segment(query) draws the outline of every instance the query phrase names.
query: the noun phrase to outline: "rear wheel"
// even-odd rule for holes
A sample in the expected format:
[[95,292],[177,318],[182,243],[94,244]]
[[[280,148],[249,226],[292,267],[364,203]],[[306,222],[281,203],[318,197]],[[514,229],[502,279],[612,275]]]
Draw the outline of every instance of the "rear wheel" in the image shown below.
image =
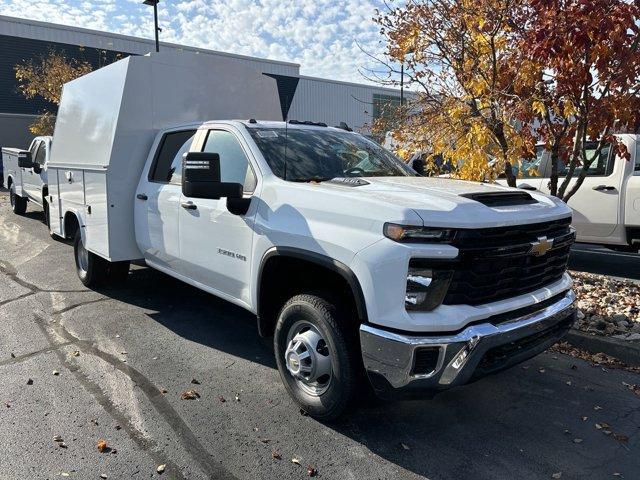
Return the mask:
[[315,418],[325,421],[333,420],[340,416],[352,401],[358,382],[357,344],[351,342],[350,324],[339,305],[318,295],[302,294],[294,297],[288,301],[282,309],[278,318],[274,338],[274,347],[278,368],[282,379],[289,393],[305,412]]
[[87,250],[85,247],[81,237],[80,231],[77,231],[74,241],[74,252],[77,274],[83,284],[89,288],[101,285],[107,280],[108,266],[109,262]]
[[15,214],[21,215],[26,212],[27,204],[27,199],[20,196],[15,193],[15,187],[13,183],[10,187],[10,191],[9,193],[12,210]]

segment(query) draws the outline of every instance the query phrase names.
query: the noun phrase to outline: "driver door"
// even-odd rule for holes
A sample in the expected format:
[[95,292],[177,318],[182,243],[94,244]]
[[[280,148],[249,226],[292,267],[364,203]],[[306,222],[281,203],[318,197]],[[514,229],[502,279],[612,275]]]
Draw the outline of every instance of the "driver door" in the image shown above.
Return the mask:
[[46,158],[47,147],[45,141],[38,141],[37,144],[32,147],[32,159],[34,166],[31,168],[23,168],[22,178],[24,193],[30,200],[40,205],[42,201],[41,194],[42,181],[41,177],[42,171]]
[[[236,215],[229,212],[225,198],[215,199],[189,198],[182,193],[179,210],[180,248],[180,268],[183,275],[207,287],[215,293],[231,300],[239,299],[246,304],[250,304],[251,254],[253,239],[253,229],[258,203],[254,199],[245,215]],[[231,130],[223,129],[211,129],[206,134],[202,151],[219,154],[221,181],[243,184],[245,197],[251,197],[257,187],[257,179],[254,168],[251,164],[249,150]]]

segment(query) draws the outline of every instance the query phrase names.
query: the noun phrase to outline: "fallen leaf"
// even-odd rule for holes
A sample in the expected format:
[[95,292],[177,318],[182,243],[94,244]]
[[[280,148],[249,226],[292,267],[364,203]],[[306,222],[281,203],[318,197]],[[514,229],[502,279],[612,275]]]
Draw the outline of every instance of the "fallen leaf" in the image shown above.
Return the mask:
[[15,354],[13,353],[10,354],[11,358],[16,358]]
[[594,405],[594,410],[597,411],[604,409],[601,406],[597,405],[595,407]]
[[298,459],[294,457],[294,458],[291,459],[291,462],[295,464],[300,465],[300,463],[299,459]]
[[622,474],[618,472],[614,472],[612,475],[616,477],[622,477]]
[[221,403],[225,403],[226,401],[227,400],[223,397],[225,396],[219,395],[218,398]]
[[107,449],[107,443],[105,440],[101,439],[99,439],[97,443],[97,447],[98,451],[102,453],[106,451]]
[[115,428],[116,430],[120,430],[122,427],[120,425],[116,425]]
[[570,381],[566,381],[566,385],[571,386],[572,384],[572,382]]
[[191,383],[194,384],[200,384],[200,382],[196,379],[195,378],[191,380]]
[[562,473],[560,472],[556,472],[558,473],[553,473],[552,476],[553,479],[560,479],[562,477]]
[[240,397],[239,394],[236,394],[235,397],[235,401],[238,402],[240,401]]
[[[80,356],[80,352],[79,350],[75,350],[71,355],[75,357],[76,357]],[[106,476],[105,477],[106,479]]]
[[64,477],[70,477],[70,474],[66,472],[61,472],[60,475]]
[[266,438],[264,438],[260,440],[262,443],[266,444],[270,442],[270,439]]
[[410,450],[410,447],[404,443],[401,442],[400,445],[404,450]]
[[60,448],[66,449],[67,447],[66,443],[64,442],[59,442],[58,445],[59,449]]
[[309,477],[315,477],[317,474],[317,469],[310,465],[308,466],[307,467],[307,473]]
[[193,390],[187,390],[183,392],[182,393],[180,398],[183,400],[192,400],[200,398],[200,394],[197,391]]
[[106,474],[102,474],[101,473],[100,478],[104,480],[108,478]]
[[614,433],[613,435],[614,439],[621,443],[627,443],[629,439],[628,436]]
[[160,390],[161,394],[165,394],[169,392],[165,389],[162,389]]
[[161,474],[165,471],[166,467],[166,464],[160,464],[162,465],[158,465],[156,470],[157,472],[157,473]]
[[527,370],[531,367],[528,365],[523,365],[521,368],[524,370]]
[[58,376],[60,372],[56,370],[53,370],[52,374],[55,376]]
[[274,450],[272,453],[272,458],[279,460],[283,459],[282,458],[281,454],[279,452]]
[[588,419],[588,417],[587,416],[583,416],[582,418],[581,416],[582,421],[587,421]]
[[53,441],[56,442],[63,442],[63,438],[59,435],[56,435],[53,437]]
[[33,380],[29,378],[26,383],[28,385],[33,385]]
[[541,367],[537,370],[541,373],[545,373],[546,371],[544,367]]
[[583,441],[583,439],[579,438],[576,438],[572,441],[577,444],[584,442]]

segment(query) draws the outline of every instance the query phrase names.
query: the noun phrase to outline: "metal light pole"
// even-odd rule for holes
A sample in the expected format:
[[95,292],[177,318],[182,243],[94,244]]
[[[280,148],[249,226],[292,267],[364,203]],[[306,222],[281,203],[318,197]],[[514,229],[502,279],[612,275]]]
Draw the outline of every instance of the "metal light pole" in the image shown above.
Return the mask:
[[155,40],[156,52],[159,52],[159,34],[162,30],[158,25],[158,13],[157,6],[160,0],[143,0],[143,4],[150,6],[153,6],[154,10],[154,14],[155,36]]

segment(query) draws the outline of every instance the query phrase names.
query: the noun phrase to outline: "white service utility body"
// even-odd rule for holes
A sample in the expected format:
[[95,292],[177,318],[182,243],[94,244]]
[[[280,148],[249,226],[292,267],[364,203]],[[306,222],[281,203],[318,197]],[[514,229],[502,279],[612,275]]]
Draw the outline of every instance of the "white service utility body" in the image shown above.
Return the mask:
[[45,199],[48,193],[47,170],[53,138],[49,136],[40,136],[33,139],[28,149],[24,150],[17,148],[2,148],[3,180],[5,187],[9,189],[11,206],[14,213],[19,214],[26,213],[27,201],[46,209]]
[[207,65],[204,58],[183,54],[163,54],[127,58],[65,85],[54,137],[55,147],[49,167],[52,234],[75,239],[75,258],[79,276],[86,285],[126,278],[130,260],[144,259],[148,265],[256,313],[260,334],[273,337],[276,360],[285,387],[302,408],[319,419],[336,418],[357,395],[360,380],[366,378],[380,396],[442,390],[510,366],[542,351],[565,334],[575,317],[574,300],[566,265],[573,236],[570,209],[560,201],[542,194],[477,183],[421,177],[380,146],[356,133],[311,122],[283,122],[275,81],[247,67]]

